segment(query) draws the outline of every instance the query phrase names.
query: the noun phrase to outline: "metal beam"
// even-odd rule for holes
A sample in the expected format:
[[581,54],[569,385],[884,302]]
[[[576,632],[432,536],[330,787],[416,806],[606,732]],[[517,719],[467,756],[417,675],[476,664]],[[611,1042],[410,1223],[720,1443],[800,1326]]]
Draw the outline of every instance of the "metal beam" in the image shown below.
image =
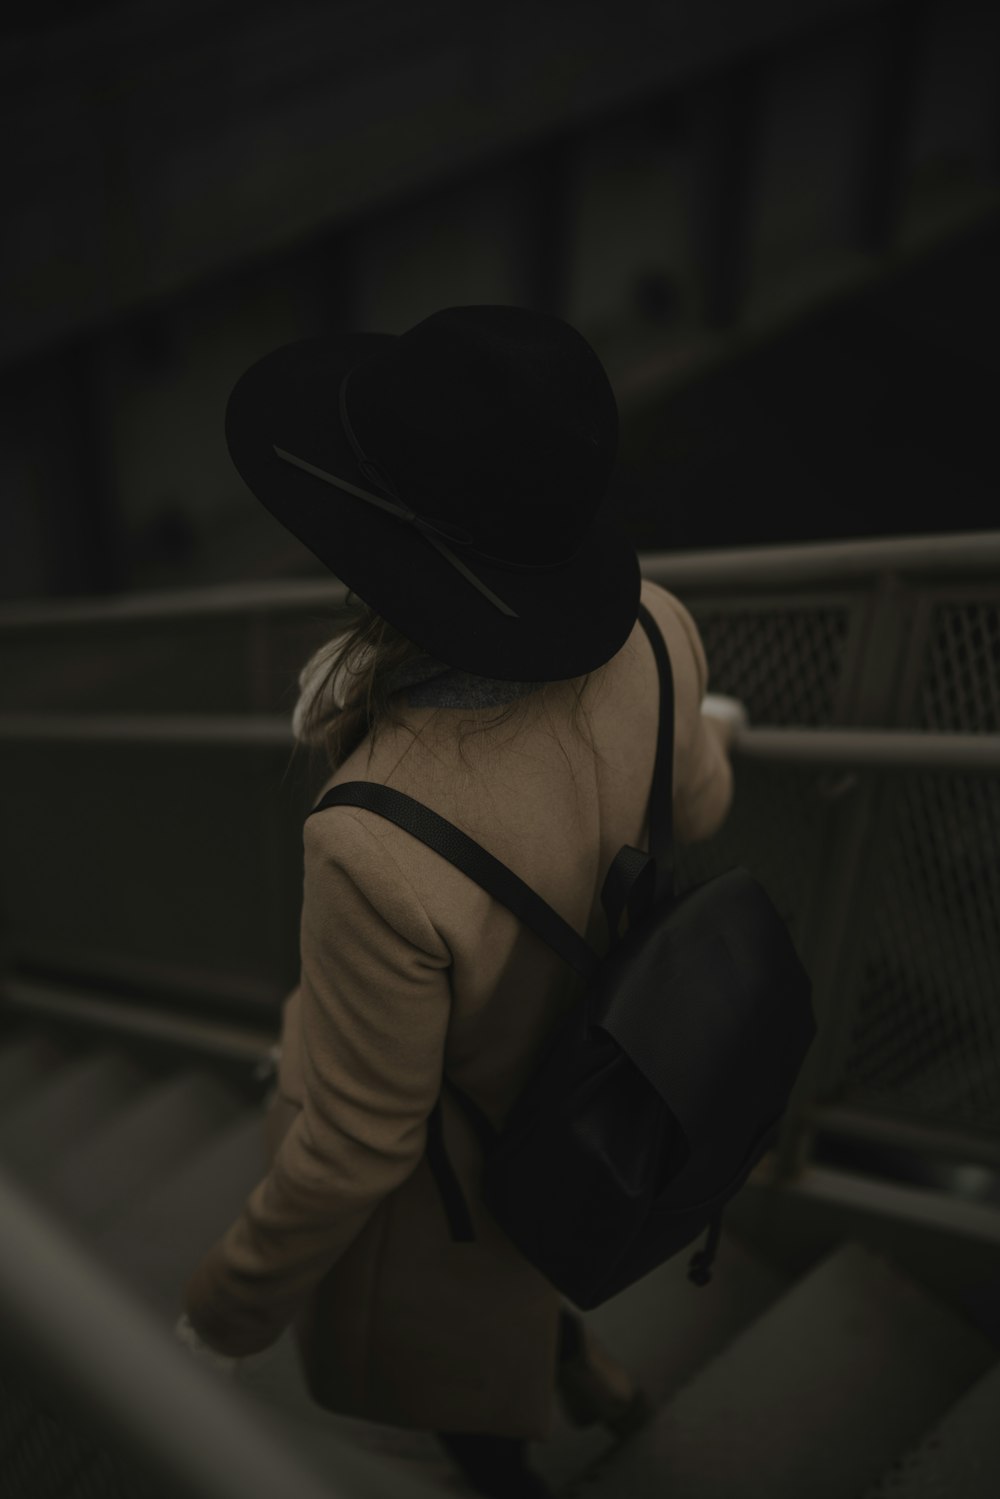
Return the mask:
[[844,1105],[816,1104],[805,1109],[803,1122],[806,1127],[824,1135],[913,1152],[920,1156],[947,1158],[952,1163],[975,1163],[1000,1170],[1000,1140],[935,1126],[926,1126]]
[[917,70],[926,22],[927,0],[892,0],[871,17],[872,64],[866,123],[861,140],[856,211],[856,243],[863,252],[879,256],[893,247],[898,231],[905,192],[908,147],[913,134]]
[[0,1015],[22,1021],[63,1021],[102,1033],[143,1042],[149,1041],[252,1066],[257,1076],[265,1077],[280,1030],[277,994],[270,1028],[215,1020],[159,1008],[145,996],[127,1000],[56,982],[32,980],[16,974],[5,976],[0,987]]
[[729,329],[739,322],[748,286],[753,194],[753,174],[759,130],[762,62],[755,58],[743,58],[702,85],[693,104],[695,129],[694,198],[692,217],[696,259],[701,275],[701,314],[706,327],[715,331]]
[[579,140],[564,134],[532,147],[522,161],[522,227],[521,242],[523,259],[518,278],[523,288],[523,305],[538,311],[565,318],[569,310],[570,271],[574,225],[574,168],[579,150]]

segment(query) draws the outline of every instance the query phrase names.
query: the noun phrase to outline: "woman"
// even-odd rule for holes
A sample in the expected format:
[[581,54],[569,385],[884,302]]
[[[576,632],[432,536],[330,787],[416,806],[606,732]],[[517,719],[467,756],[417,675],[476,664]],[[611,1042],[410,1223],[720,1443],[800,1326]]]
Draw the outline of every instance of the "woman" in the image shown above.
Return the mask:
[[[326,750],[328,775],[316,797],[351,779],[395,786],[453,822],[515,872],[602,953],[609,940],[599,894],[610,863],[624,843],[648,849],[646,816],[656,744],[659,684],[653,651],[637,619],[641,598],[663,633],[674,677],[674,832],[683,841],[709,836],[726,816],[732,793],[727,727],[702,714],[708,664],[693,619],[677,598],[643,578],[616,504],[627,477],[617,465],[618,407],[600,360],[579,333],[557,318],[516,307],[482,306],[440,310],[400,336],[361,334],[296,343],[268,354],[241,377],[227,404],[226,437],[235,465],[255,495],[361,599],[341,631],[302,671],[297,736]],[[284,1002],[278,1089],[269,1117],[270,1170],[186,1285],[188,1324],[207,1351],[238,1358],[267,1349],[291,1323],[316,1402],[345,1415],[434,1432],[482,1494],[545,1494],[526,1461],[527,1442],[550,1436],[554,1388],[571,1419],[627,1430],[644,1408],[629,1380],[493,1220],[481,1197],[482,1156],[476,1135],[446,1090],[441,1107],[447,1151],[474,1218],[475,1242],[454,1242],[426,1156],[427,1123],[446,1071],[499,1128],[580,989],[580,977],[489,894],[404,829],[366,809],[335,805],[305,820],[300,982]]]

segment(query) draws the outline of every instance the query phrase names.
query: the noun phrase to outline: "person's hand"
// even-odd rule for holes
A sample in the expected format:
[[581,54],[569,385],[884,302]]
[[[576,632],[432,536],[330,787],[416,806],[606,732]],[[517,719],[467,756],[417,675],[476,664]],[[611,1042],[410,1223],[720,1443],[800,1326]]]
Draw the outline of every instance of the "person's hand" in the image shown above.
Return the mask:
[[722,729],[727,749],[732,745],[734,738],[738,732],[749,727],[749,717],[745,706],[738,698],[717,694],[706,694],[702,701],[701,708],[702,714],[718,723]]
[[223,1355],[210,1348],[199,1336],[194,1329],[186,1313],[183,1313],[174,1326],[174,1333],[179,1342],[185,1346],[201,1362],[221,1373],[231,1376],[241,1359]]

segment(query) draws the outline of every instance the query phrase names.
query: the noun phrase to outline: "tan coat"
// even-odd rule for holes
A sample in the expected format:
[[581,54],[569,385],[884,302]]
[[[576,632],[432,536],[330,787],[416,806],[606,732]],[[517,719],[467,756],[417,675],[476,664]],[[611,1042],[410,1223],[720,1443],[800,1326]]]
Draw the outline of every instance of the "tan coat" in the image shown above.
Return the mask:
[[[278,1094],[266,1125],[271,1168],[187,1284],[184,1308],[206,1343],[239,1357],[267,1348],[293,1323],[314,1399],[335,1412],[406,1428],[484,1431],[535,1440],[550,1436],[560,1295],[503,1235],[480,1198],[481,1150],[473,1130],[447,1090],[442,1104],[444,1141],[472,1214],[477,1242],[455,1244],[425,1154],[426,1120],[440,1092],[443,1067],[499,1127],[530,1075],[551,1032],[582,989],[582,978],[502,905],[422,842],[368,810],[335,806],[305,821],[300,982],[284,1002]],[[609,942],[600,894],[608,866],[624,843],[648,849],[647,811],[658,725],[658,685],[653,651],[639,622],[623,649],[592,678],[584,700],[596,749],[572,728],[573,693],[565,709],[531,703],[523,728],[466,737],[463,769],[454,730],[499,710],[406,709],[422,738],[387,729],[368,767],[366,740],[321,788],[360,778],[393,785],[456,824],[529,884],[602,954]],[[679,841],[708,837],[724,819],[732,796],[732,773],[718,727],[698,711],[708,681],[705,657],[693,618],[673,595],[644,579],[641,594],[665,634],[675,681],[674,818]]]

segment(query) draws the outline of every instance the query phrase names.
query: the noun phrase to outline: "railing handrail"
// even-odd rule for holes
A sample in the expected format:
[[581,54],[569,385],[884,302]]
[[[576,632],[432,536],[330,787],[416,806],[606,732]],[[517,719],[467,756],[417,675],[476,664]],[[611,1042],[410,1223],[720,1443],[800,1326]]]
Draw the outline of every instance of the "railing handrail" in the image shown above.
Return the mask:
[[175,1343],[146,1306],[121,1289],[109,1275],[38,1209],[8,1174],[0,1168],[0,1326],[6,1350],[58,1391],[64,1408],[75,1410],[111,1453],[118,1452],[156,1483],[156,1493],[184,1495],[186,1499],[273,1499],[276,1494],[294,1494],[296,1499],[321,1499],[379,1493],[398,1499],[434,1499],[440,1488],[396,1465],[388,1475],[379,1459],[344,1440],[338,1452],[338,1473],[322,1480],[256,1418],[221,1382],[222,1376],[195,1365],[194,1356]]
[[[716,550],[640,551],[641,573],[669,588],[742,585],[758,587],[845,583],[872,579],[884,573],[932,573],[936,577],[993,574],[1000,578],[1000,529],[975,532],[819,542]],[[292,612],[340,606],[347,596],[347,585],[331,575],[329,579],[263,580],[74,599],[29,600],[0,604],[0,632],[91,623],[113,624],[149,620],[263,612]]]
[[[769,763],[865,768],[1000,769],[1000,733],[943,733],[917,729],[758,727],[736,728],[731,746],[734,757]],[[88,709],[80,712],[0,711],[0,742],[78,743],[87,742],[209,746],[293,747],[291,714],[228,715],[102,712]]]
[[848,540],[684,552],[658,551],[639,554],[643,574],[671,588],[724,586],[781,587],[822,584],[827,586],[874,580],[887,573],[931,576],[935,578],[992,575],[1000,582],[1000,529],[974,532]]

